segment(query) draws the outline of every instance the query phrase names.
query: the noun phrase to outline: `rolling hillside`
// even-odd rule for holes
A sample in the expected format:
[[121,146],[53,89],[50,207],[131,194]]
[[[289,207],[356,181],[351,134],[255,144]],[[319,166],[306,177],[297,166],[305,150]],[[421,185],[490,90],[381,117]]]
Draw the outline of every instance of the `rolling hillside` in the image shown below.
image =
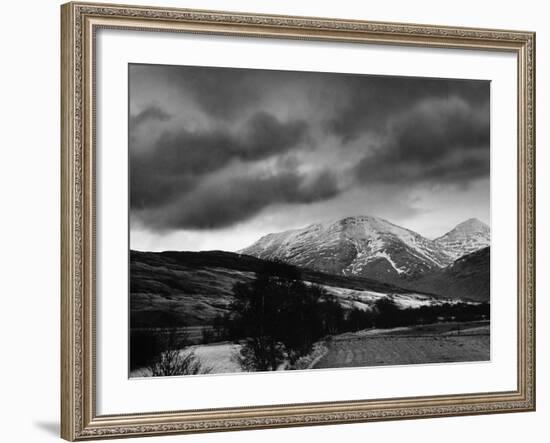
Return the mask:
[[490,302],[490,247],[487,247],[461,257],[446,267],[426,274],[413,282],[408,286],[418,290],[434,292],[445,298],[470,300],[478,302]]
[[[232,288],[235,283],[251,281],[265,266],[264,260],[245,255],[219,251],[199,252],[166,252],[158,253],[131,251],[130,258],[131,279],[130,290],[131,321],[132,327],[154,327],[186,325],[202,325],[211,323],[216,316],[227,313],[233,300]],[[306,269],[302,273],[302,277],[307,283],[320,285],[329,293],[337,297],[344,307],[357,307],[361,309],[369,309],[380,297],[390,297],[403,307],[417,306],[443,302],[431,294],[402,288],[370,279],[359,277],[333,275]]]

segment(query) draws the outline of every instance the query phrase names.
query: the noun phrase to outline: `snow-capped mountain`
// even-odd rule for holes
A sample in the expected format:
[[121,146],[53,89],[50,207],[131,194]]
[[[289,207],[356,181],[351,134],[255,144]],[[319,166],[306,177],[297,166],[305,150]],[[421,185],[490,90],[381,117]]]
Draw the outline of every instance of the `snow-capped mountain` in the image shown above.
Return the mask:
[[435,240],[428,239],[415,232],[399,226],[381,218],[370,216],[356,216],[342,219],[333,223],[317,223],[304,228],[266,235],[249,247],[238,252],[266,260],[278,260],[299,266],[334,274],[365,277],[396,284],[413,279],[427,272],[445,267],[462,255],[489,245],[489,228],[480,221],[472,219],[460,224],[447,234]]
[[475,218],[471,218],[461,223],[449,232],[434,241],[455,259],[483,248],[490,246],[490,228],[484,223]]
[[323,224],[314,224],[304,228],[266,235],[249,247],[238,252],[268,260],[276,259],[292,264],[334,274],[362,276],[388,282],[397,282],[423,273],[429,270],[443,267],[453,261],[453,257],[445,251],[441,245],[414,232],[391,223],[383,219],[370,216],[348,217],[333,223]]

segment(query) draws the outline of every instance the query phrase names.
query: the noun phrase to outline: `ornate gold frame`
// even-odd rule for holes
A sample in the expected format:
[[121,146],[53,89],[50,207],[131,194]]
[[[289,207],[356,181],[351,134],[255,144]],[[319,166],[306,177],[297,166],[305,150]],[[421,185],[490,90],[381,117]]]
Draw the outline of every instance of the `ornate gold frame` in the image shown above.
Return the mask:
[[[326,424],[523,411],[533,411],[535,407],[535,34],[531,32],[494,30],[297,17],[80,3],[62,5],[61,73],[62,77],[62,173],[61,180],[62,218],[61,377],[61,436],[70,441],[102,438]],[[516,391],[392,399],[317,403],[120,415],[98,416],[95,411],[94,324],[95,272],[94,71],[94,32],[105,27],[121,29],[215,34],[452,48],[468,48],[516,53],[518,61],[518,377]]]

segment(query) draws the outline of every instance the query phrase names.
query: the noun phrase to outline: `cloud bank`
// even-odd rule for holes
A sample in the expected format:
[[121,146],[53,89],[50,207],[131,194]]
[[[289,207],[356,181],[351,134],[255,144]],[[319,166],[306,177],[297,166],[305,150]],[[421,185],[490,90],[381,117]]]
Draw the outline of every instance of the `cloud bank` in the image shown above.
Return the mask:
[[[207,231],[237,227],[275,212],[288,214],[289,224],[294,214],[308,207],[319,217],[319,211],[332,218],[348,215],[352,207],[351,196],[366,196],[364,201],[378,201],[377,212],[399,213],[399,205],[412,204],[414,196],[436,189],[450,198],[474,185],[488,191],[490,163],[490,86],[488,81],[391,77],[321,73],[148,65],[131,65],[129,131],[131,227],[158,233],[186,230]],[[356,213],[370,213],[370,208],[356,207]]]

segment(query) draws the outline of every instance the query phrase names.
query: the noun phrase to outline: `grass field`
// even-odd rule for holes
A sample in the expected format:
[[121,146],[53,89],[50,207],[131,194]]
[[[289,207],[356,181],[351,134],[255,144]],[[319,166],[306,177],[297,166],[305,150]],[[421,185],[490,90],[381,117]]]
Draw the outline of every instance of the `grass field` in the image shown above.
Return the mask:
[[325,355],[317,361],[313,368],[328,368],[394,365],[478,361],[486,361],[490,359],[490,345],[489,322],[468,322],[466,323],[446,323],[413,327],[405,327],[386,330],[370,330],[341,334],[326,342],[327,351]]

